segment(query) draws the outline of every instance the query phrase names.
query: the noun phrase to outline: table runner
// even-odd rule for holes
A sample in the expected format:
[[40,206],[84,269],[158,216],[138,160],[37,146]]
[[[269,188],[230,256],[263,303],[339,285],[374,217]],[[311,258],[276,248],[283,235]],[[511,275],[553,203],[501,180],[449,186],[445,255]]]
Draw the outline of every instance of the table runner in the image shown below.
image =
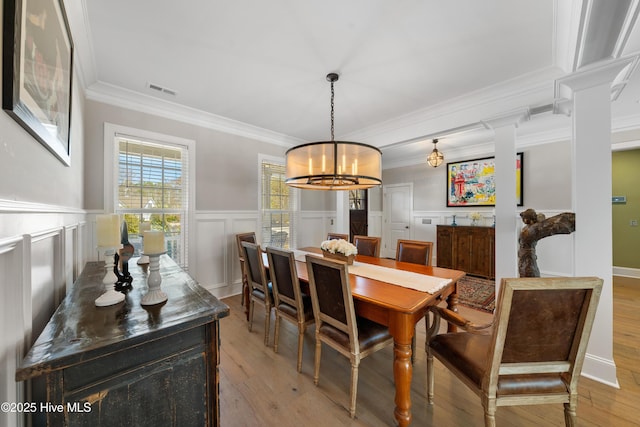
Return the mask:
[[[348,273],[360,276],[416,290],[433,294],[448,285],[451,281],[451,279],[440,278],[423,274],[370,264],[355,261],[353,265],[348,266]],[[293,250],[297,261],[305,262],[305,258],[307,254],[318,256],[322,256],[319,254],[297,250]]]

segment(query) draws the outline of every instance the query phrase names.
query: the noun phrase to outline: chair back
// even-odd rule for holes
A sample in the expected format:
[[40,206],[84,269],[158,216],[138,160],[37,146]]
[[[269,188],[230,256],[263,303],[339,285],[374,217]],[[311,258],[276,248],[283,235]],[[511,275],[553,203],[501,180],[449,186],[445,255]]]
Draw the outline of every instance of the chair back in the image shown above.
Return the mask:
[[501,389],[519,389],[523,387],[519,382],[523,377],[546,382],[562,379],[571,392],[577,392],[577,386],[602,287],[602,279],[592,277],[558,278],[530,278],[502,279],[495,319],[495,329],[489,355],[490,367],[483,380],[483,389],[490,391]]
[[354,307],[346,264],[342,262],[329,260],[321,257],[307,256],[306,261],[308,272],[310,292],[316,325],[321,334],[332,336],[334,340],[340,342],[341,346],[354,349],[356,355],[358,351],[357,326]]
[[245,233],[240,233],[236,234],[236,240],[238,252],[238,254],[242,262],[244,259],[244,254],[241,242],[257,243],[256,239],[256,235],[255,232],[247,232]]
[[432,264],[432,252],[433,242],[399,239],[397,240],[396,260],[398,261],[431,266]]
[[243,253],[245,262],[245,271],[251,292],[255,290],[264,293],[265,297],[269,295],[268,284],[265,270],[262,258],[262,252],[260,246],[256,244],[243,241],[241,245],[243,249]]
[[348,242],[349,241],[349,237],[347,234],[335,233],[328,233],[327,236],[327,240],[340,240],[340,239],[344,240]]
[[367,256],[378,257],[380,256],[380,247],[381,237],[376,237],[356,235],[353,243],[356,247],[359,255],[363,255]]
[[296,309],[298,313],[298,317],[304,316],[302,300],[296,266],[294,252],[280,249],[269,246],[266,249],[268,259],[270,279],[271,279],[275,303],[276,308],[282,304],[286,304]]

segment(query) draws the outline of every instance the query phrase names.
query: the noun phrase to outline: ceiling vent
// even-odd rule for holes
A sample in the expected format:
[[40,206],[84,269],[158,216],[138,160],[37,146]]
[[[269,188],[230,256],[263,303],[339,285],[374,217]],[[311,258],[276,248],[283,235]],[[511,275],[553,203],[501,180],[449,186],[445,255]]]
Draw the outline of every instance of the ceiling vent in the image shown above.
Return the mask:
[[147,83],[147,87],[155,91],[173,96],[177,96],[177,92],[174,90],[152,83]]

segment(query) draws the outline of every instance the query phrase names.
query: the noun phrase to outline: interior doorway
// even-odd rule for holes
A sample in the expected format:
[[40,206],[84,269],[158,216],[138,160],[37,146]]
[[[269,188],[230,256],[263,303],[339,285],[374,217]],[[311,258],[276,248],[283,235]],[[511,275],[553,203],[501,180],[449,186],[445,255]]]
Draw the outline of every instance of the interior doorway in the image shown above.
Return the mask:
[[357,190],[349,190],[349,225],[350,241],[353,242],[353,237],[356,235],[368,235],[368,191],[363,189]]
[[398,239],[411,239],[413,235],[411,228],[411,222],[413,214],[413,183],[408,183],[404,184],[399,184],[385,185],[383,188],[383,242],[381,256],[391,258],[395,258],[395,252]]

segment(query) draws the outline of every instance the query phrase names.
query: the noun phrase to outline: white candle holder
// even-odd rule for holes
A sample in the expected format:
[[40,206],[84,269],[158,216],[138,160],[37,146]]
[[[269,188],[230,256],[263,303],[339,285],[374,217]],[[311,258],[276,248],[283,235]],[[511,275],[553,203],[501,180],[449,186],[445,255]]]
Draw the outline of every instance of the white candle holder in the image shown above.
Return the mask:
[[159,257],[166,252],[156,254],[146,254],[149,259],[149,274],[147,280],[149,290],[143,297],[141,301],[141,305],[155,305],[167,301],[168,297],[161,289],[161,284],[162,278],[159,269]]
[[[118,278],[114,271],[115,262],[114,257],[116,248],[110,247],[99,247],[99,250],[104,253],[105,267],[105,275],[103,279],[103,283],[105,288],[105,292],[95,300],[95,305],[99,307],[115,305],[125,300],[125,295],[116,291],[115,288]],[[113,251],[113,254],[109,253]]]

